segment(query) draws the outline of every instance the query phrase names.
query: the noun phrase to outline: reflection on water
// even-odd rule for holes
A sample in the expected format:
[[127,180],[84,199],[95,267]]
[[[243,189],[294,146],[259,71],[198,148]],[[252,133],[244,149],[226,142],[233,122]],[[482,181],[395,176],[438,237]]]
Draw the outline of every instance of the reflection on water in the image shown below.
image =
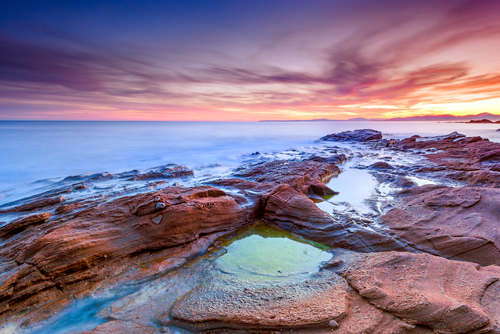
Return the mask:
[[436,185],[436,182],[429,180],[416,177],[410,176],[408,176],[406,177],[417,184],[417,186],[430,185]]
[[372,193],[378,185],[377,181],[375,179],[368,171],[369,170],[352,168],[353,162],[351,162],[344,165],[344,171],[337,176],[329,180],[326,185],[339,194],[329,197],[325,197],[326,201],[318,203],[317,204],[323,211],[332,212],[333,208],[344,207],[341,203],[347,203],[358,212],[369,212],[370,210],[365,200],[370,197]]

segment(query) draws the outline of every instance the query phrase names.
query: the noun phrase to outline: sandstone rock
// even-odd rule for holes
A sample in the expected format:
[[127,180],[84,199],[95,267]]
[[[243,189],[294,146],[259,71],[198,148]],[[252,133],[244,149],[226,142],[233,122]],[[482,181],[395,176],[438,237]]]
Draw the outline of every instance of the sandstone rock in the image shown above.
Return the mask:
[[0,213],[22,212],[35,210],[36,209],[43,208],[55,205],[60,203],[65,200],[63,196],[56,197],[47,197],[34,200],[27,203],[12,207],[3,209],[0,208]]
[[[8,263],[12,263],[10,270],[6,270],[0,277],[0,303],[9,306],[6,312],[20,311],[20,301],[25,305],[34,305],[37,295],[43,290],[71,292],[80,283],[91,284],[106,279],[107,272],[120,269],[114,266],[124,259],[129,262],[133,262],[132,258],[146,252],[157,251],[194,242],[203,235],[218,234],[235,230],[249,223],[247,209],[239,205],[233,198],[216,188],[206,186],[191,188],[167,188],[163,191],[120,198],[85,209],[70,217],[40,225],[37,230],[20,230],[20,228],[33,223],[33,218],[45,219],[47,215],[21,220],[12,225],[15,231],[19,230],[15,239],[4,244],[0,251],[0,256]],[[160,211],[162,218],[158,219],[155,197],[160,197],[162,202],[171,204]],[[12,232],[6,229],[9,225],[4,228],[4,234]]]
[[[140,181],[152,179],[163,178],[176,178],[195,175],[194,174],[193,170],[189,169],[184,166],[173,164],[168,164],[170,165],[161,166],[150,170],[144,173],[140,173],[131,177],[129,180]],[[120,177],[125,177],[129,175],[125,175]]]
[[35,214],[20,218],[13,221],[0,227],[0,238],[7,238],[20,232],[31,226],[45,223],[51,216],[51,212],[44,212],[46,213]]
[[271,224],[275,225],[283,229],[303,236],[311,240],[317,241],[333,247],[342,247],[350,250],[371,252],[372,251],[401,250],[406,248],[390,236],[379,233],[373,230],[360,225],[355,224],[353,220],[349,219],[341,219],[344,217],[334,217],[318,208],[311,200],[288,185],[281,185],[270,195],[264,213],[264,219]]
[[382,139],[382,134],[380,131],[369,129],[356,129],[358,130],[348,131],[342,132],[325,136],[319,139],[321,141],[345,141],[364,142],[373,140]]
[[495,264],[500,266],[500,231],[498,227],[497,201],[500,195],[500,190],[493,188],[480,188],[474,187],[452,188],[428,185],[407,190],[401,193],[402,203],[381,218],[382,223],[392,229],[397,236],[413,244],[419,249],[449,258],[470,261],[485,265]]
[[[254,284],[231,279],[225,275],[220,276],[205,282],[198,288],[188,294],[175,304],[171,312],[172,322],[177,325],[193,330],[202,330],[222,328],[245,329],[298,329],[320,327],[327,327],[332,319],[340,320],[346,316],[348,305],[348,286],[344,280],[336,275],[332,275],[327,271],[310,279],[292,283],[276,282],[270,282],[266,284]],[[162,316],[158,316],[161,323]]]
[[327,157],[319,156],[314,156],[309,159],[309,160],[318,162],[334,164],[335,165],[339,164],[344,163],[347,161],[347,158],[345,154],[338,154],[336,155],[331,156]]
[[496,309],[483,308],[482,301],[484,293],[493,284],[499,281],[499,274],[480,268],[474,264],[465,262],[453,261],[430,255],[392,252],[364,254],[346,253],[340,255],[345,264],[339,271],[356,291],[373,305],[380,309],[391,313],[410,324],[420,325],[431,329],[438,333],[467,333],[478,330],[486,330],[480,333],[491,332],[491,324],[498,321],[500,312]]
[[81,333],[82,334],[158,334],[161,332],[155,327],[143,325],[128,321],[127,322],[119,321],[112,321],[101,324],[93,330]]
[[299,161],[292,161],[278,160],[276,161],[259,163],[241,167],[236,170],[235,176],[243,177],[249,180],[261,183],[287,184],[293,187],[299,191],[305,194],[309,192],[321,195],[335,194],[335,192],[329,188],[323,183],[340,172],[339,168],[333,164],[313,161],[309,160]]
[[376,170],[394,170],[395,168],[391,165],[386,162],[379,161],[369,166],[368,168]]

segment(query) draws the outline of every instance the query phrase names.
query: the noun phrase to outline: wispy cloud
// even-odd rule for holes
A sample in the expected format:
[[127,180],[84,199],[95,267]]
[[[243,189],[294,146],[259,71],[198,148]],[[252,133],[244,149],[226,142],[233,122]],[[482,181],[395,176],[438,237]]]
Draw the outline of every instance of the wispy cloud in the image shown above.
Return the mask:
[[[425,104],[500,98],[500,63],[492,60],[487,73],[476,60],[475,51],[466,56],[460,53],[474,46],[479,53],[491,49],[487,44],[497,40],[500,34],[500,24],[495,17],[500,4],[494,1],[463,1],[458,3],[450,1],[437,17],[427,18],[421,15],[393,16],[389,6],[385,17],[367,27],[356,23],[339,38],[324,39],[322,48],[310,47],[310,58],[297,58],[297,62],[315,60],[307,70],[280,66],[255,56],[256,52],[244,53],[230,63],[225,60],[232,57],[204,58],[203,52],[180,48],[175,50],[176,57],[181,60],[185,56],[189,61],[170,62],[160,53],[153,54],[132,47],[129,52],[114,45],[92,44],[76,38],[67,43],[44,43],[7,35],[0,35],[0,103],[0,118],[15,118],[9,106],[26,106],[26,108],[14,108],[20,115],[31,107],[46,116],[47,106],[66,111],[72,117],[71,110],[115,117],[122,111],[125,118],[134,110],[134,117],[159,118],[167,119],[177,111],[189,111],[191,118],[209,119],[211,112],[216,120],[233,113],[233,118],[251,119],[262,118],[262,110],[269,110],[269,115],[288,106],[302,115],[352,114],[362,116],[367,114],[365,106],[380,106],[414,113],[413,106]],[[303,37],[303,33],[286,32],[280,35],[288,44]],[[265,38],[248,49],[260,50],[269,43]],[[281,50],[280,40],[273,39],[273,50]],[[224,55],[224,50],[214,49],[205,51]],[[307,52],[307,46],[301,46],[301,53]],[[339,110],[353,104],[352,110]]]

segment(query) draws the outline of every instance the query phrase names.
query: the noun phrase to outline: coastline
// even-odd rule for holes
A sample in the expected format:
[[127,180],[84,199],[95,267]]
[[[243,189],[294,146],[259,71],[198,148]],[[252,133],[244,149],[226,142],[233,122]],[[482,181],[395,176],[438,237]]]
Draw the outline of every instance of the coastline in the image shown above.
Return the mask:
[[[478,137],[466,137],[457,133],[435,137],[414,136],[404,139],[384,139],[381,132],[328,135],[319,147],[288,151],[288,160],[279,154],[272,158],[254,154],[253,159],[231,170],[226,176],[208,179],[198,185],[184,186],[178,182],[193,177],[194,171],[179,165],[169,165],[149,170],[115,174],[105,173],[68,177],[50,191],[0,207],[4,220],[1,226],[3,269],[1,288],[3,332],[44,333],[65,332],[60,320],[70,306],[92,301],[95,311],[79,324],[94,334],[134,330],[138,333],[182,332],[215,331],[242,333],[246,331],[317,332],[336,330],[341,334],[368,327],[371,331],[402,330],[430,334],[445,324],[450,333],[497,328],[500,316],[494,308],[500,275],[500,260],[494,204],[498,198],[500,145]],[[293,234],[286,238],[304,238],[328,250],[332,260],[322,263],[317,272],[283,275],[263,283],[261,273],[256,283],[218,268],[228,249],[221,240],[224,235],[230,246],[239,230],[262,223]],[[335,180],[350,171],[360,171],[376,180],[374,188],[359,196],[365,198],[359,206],[335,201],[335,194],[349,190],[335,187]],[[431,284],[425,279],[430,275],[455,280],[459,287],[452,289],[436,281]],[[220,296],[239,296],[246,306],[238,314],[229,306],[236,300]],[[249,307],[269,298],[278,300],[272,308]],[[198,307],[209,302],[217,311],[209,314]],[[400,290],[406,295],[423,296],[400,303]],[[331,312],[315,313],[313,308],[331,306]],[[119,192],[109,184],[125,184]],[[250,296],[241,293],[241,289],[254,291]],[[414,267],[423,266],[423,271],[413,272]],[[291,291],[310,291],[295,295]],[[390,277],[402,277],[398,282]],[[95,329],[84,327],[90,323]]]

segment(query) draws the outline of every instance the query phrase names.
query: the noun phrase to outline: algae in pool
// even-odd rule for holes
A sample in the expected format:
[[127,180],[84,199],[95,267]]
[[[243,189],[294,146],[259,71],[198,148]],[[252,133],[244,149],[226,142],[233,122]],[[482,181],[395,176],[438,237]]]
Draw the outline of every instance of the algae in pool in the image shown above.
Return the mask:
[[264,280],[295,275],[314,273],[318,271],[322,262],[330,260],[332,255],[323,250],[327,246],[308,241],[281,230],[262,224],[257,224],[243,231],[235,238],[228,240],[221,244],[228,252],[217,259],[217,267],[223,272],[250,279]]

